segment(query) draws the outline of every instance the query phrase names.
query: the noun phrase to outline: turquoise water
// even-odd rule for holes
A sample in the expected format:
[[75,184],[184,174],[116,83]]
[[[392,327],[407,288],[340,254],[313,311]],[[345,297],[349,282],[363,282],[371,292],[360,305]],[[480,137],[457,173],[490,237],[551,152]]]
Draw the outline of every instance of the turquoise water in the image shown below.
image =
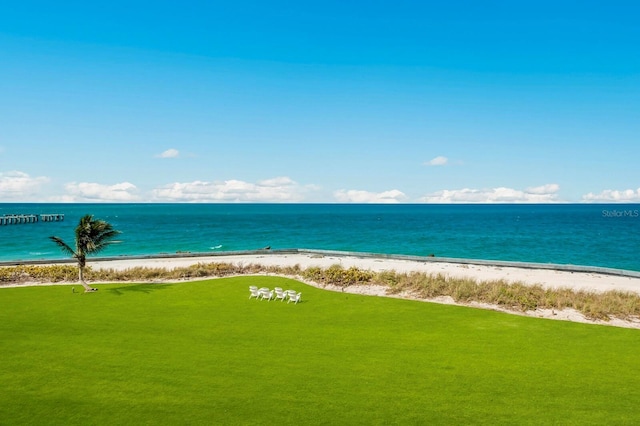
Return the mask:
[[640,205],[565,204],[559,205],[454,205],[252,204],[0,204],[0,215],[56,213],[65,214],[65,221],[0,226],[0,261],[14,260],[60,259],[66,256],[46,237],[56,234],[72,244],[74,229],[81,215],[90,214],[110,222],[121,232],[120,242],[101,254],[105,256],[138,255],[183,252],[214,252],[257,249],[269,246],[274,249],[301,248],[426,256],[432,254],[443,257],[599,266],[640,271]]

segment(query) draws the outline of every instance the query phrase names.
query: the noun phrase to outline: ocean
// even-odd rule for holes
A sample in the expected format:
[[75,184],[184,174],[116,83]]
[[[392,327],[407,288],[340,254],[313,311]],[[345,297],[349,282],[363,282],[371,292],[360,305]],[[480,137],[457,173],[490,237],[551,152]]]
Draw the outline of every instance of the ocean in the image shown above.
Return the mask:
[[259,249],[267,247],[274,249],[314,249],[424,256],[593,266],[640,271],[640,204],[509,204],[457,205],[409,204],[382,205],[362,204],[37,204],[2,203],[0,207],[0,217],[9,214],[65,214],[64,221],[0,225],[0,261],[41,260],[63,259],[67,256],[47,237],[55,234],[72,245],[76,226],[80,217],[86,214],[108,221],[121,233],[120,242],[109,247],[99,256],[150,255],[182,252],[203,253]]

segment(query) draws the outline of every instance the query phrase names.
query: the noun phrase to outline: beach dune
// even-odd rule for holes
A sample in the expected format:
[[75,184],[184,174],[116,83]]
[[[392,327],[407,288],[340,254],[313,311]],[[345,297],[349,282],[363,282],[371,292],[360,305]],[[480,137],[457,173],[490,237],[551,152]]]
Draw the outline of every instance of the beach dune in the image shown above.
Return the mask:
[[91,267],[96,269],[109,268],[116,270],[123,270],[134,267],[169,268],[184,267],[195,264],[215,262],[246,265],[251,264],[258,264],[266,266],[293,266],[298,265],[303,269],[315,266],[326,268],[336,264],[346,268],[355,267],[376,272],[386,271],[407,272],[421,272],[431,274],[439,274],[459,278],[471,278],[479,281],[500,280],[511,282],[519,282],[530,285],[538,284],[546,288],[570,288],[574,290],[583,290],[601,292],[612,290],[627,291],[640,293],[640,274],[636,277],[609,274],[529,267],[525,268],[496,265],[461,263],[432,260],[426,261],[397,259],[386,257],[341,255],[337,253],[324,254],[312,253],[274,253],[242,254],[207,256],[150,258],[140,259],[117,259],[105,261],[90,261]]

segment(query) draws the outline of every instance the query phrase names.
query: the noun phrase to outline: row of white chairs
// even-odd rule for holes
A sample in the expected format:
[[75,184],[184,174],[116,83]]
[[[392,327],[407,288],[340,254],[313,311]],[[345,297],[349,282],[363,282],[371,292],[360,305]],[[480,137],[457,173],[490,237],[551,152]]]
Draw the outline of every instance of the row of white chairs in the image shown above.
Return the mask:
[[256,286],[250,286],[249,288],[250,292],[249,299],[254,297],[261,300],[267,300],[269,301],[273,299],[284,301],[286,298],[288,303],[292,302],[297,303],[301,300],[301,293],[294,290],[284,290],[279,287],[275,287],[274,290],[269,290],[271,289],[265,287],[259,288]]

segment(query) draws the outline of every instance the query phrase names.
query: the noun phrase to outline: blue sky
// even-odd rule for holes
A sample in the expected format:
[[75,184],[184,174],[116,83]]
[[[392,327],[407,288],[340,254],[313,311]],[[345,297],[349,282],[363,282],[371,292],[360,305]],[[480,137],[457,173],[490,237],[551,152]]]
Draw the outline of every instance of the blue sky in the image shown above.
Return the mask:
[[640,5],[633,1],[402,1],[213,1],[41,2],[25,0],[4,4],[0,16],[0,202],[357,202],[361,203],[524,202],[640,202],[640,25]]

